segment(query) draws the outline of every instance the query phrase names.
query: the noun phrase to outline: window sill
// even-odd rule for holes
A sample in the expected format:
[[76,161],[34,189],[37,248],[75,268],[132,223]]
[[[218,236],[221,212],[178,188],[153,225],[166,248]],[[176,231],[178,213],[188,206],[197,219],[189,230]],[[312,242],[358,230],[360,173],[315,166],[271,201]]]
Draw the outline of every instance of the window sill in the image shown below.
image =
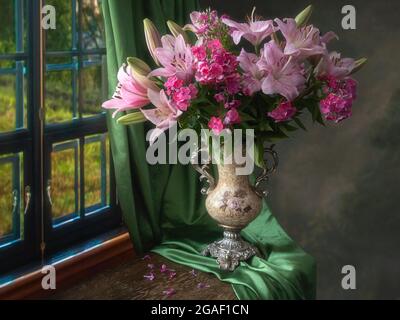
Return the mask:
[[[69,250],[52,258],[47,264],[55,267],[56,271],[56,281],[57,289],[67,288],[72,284],[84,278],[88,275],[100,270],[111,265],[116,264],[125,259],[135,255],[133,247],[128,233],[124,230],[110,238],[110,236],[96,239]],[[15,278],[9,281],[4,281],[0,282],[0,300],[39,299],[51,295],[51,292],[43,289],[41,283],[44,276],[41,272],[42,268],[37,266],[34,270],[21,276]]]

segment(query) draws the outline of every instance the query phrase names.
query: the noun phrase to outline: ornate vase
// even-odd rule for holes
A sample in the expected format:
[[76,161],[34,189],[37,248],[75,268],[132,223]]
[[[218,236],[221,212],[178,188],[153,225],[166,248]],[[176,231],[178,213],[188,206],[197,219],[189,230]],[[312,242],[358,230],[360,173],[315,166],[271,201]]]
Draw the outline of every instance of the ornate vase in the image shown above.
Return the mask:
[[243,229],[258,216],[262,208],[262,198],[269,193],[261,188],[261,184],[268,180],[269,175],[275,171],[278,164],[278,157],[272,147],[265,149],[265,154],[271,155],[273,162],[271,166],[264,169],[262,173],[256,180],[254,185],[250,184],[249,176],[236,174],[238,166],[237,164],[218,164],[218,183],[210,173],[210,164],[200,165],[193,164],[194,168],[201,174],[200,180],[207,180],[209,187],[202,190],[203,194],[207,195],[206,202],[206,208],[209,214],[218,224],[223,230],[223,239],[215,242],[209,245],[203,250],[202,255],[215,257],[221,269],[229,271],[234,271],[241,261],[245,261],[255,255],[261,256],[258,249],[254,246],[243,240],[240,234],[241,230]]

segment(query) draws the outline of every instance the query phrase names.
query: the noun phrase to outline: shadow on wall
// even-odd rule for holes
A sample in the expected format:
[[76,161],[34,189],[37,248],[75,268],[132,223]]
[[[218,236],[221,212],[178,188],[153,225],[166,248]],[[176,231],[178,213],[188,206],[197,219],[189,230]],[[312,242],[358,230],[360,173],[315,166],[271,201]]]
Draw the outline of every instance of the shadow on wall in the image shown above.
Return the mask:
[[[358,58],[364,56],[369,57],[369,64],[356,76],[359,83],[359,99],[355,102],[353,118],[338,125],[329,125],[325,128],[308,124],[309,132],[298,132],[290,139],[277,144],[282,164],[272,182],[269,202],[272,211],[289,234],[310,253],[316,258],[318,265],[318,297],[322,299],[400,299],[400,252],[398,248],[400,241],[400,212],[398,203],[400,196],[400,86],[399,62],[395,56],[400,49],[400,21],[398,17],[400,2],[396,0],[382,0],[323,1],[296,1],[284,0],[256,1],[200,0],[202,7],[210,6],[235,18],[242,19],[244,14],[250,13],[254,4],[257,8],[257,13],[268,18],[275,17],[293,16],[311,3],[316,7],[311,21],[324,32],[332,30],[338,33],[341,39],[329,48],[341,51],[343,55]],[[357,12],[357,30],[341,30],[341,8],[348,3],[354,5]],[[341,288],[342,266],[351,264],[357,268],[357,289],[345,291]]]

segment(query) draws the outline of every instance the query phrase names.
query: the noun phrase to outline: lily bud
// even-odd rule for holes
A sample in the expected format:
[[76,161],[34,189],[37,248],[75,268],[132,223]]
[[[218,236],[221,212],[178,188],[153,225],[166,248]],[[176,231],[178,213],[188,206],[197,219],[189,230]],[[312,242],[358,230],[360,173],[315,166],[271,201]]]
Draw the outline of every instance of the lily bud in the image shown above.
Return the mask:
[[127,63],[128,63],[131,69],[133,74],[137,75],[146,76],[151,72],[151,68],[142,60],[138,58],[134,57],[128,57],[127,59]]
[[159,33],[157,29],[153,23],[150,19],[147,18],[143,20],[144,26],[144,30],[146,42],[149,51],[152,57],[157,65],[160,65],[155,53],[155,49],[162,46],[161,42],[161,38]]
[[137,124],[139,123],[146,122],[147,120],[143,114],[143,113],[139,111],[135,111],[135,112],[130,113],[119,118],[117,121],[118,124],[125,125]]
[[185,43],[188,43],[189,41],[188,35],[186,33],[181,26],[180,26],[173,21],[169,20],[168,22],[167,20],[167,25],[170,31],[174,37],[179,37],[177,36],[182,35],[185,41]]
[[313,10],[313,7],[314,6],[310,5],[307,7],[301,12],[296,16],[295,20],[296,22],[298,27],[304,27],[308,22],[312,14]]
[[350,74],[353,74],[357,72],[366,64],[368,59],[366,58],[362,58],[356,61],[355,62],[355,67]]
[[129,57],[128,59],[127,57],[127,62],[131,70],[132,77],[143,87],[148,89],[149,88],[153,89],[154,90],[159,90],[155,83],[150,79],[147,77],[148,75],[151,71],[150,67],[143,61],[141,59],[134,57]]
[[185,32],[189,31],[193,33],[196,33],[197,31],[197,30],[194,26],[193,24],[188,24],[183,27],[183,31],[187,31]]

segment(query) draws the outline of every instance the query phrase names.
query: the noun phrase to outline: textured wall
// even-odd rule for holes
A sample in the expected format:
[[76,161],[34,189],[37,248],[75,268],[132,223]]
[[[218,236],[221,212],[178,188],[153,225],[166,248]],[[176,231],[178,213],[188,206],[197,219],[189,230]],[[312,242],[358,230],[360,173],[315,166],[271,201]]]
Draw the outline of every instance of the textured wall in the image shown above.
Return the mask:
[[[331,125],[326,128],[309,125],[309,132],[296,132],[291,139],[278,143],[281,164],[277,175],[273,178],[269,202],[273,212],[287,232],[304,248],[316,258],[318,263],[318,298],[326,299],[400,299],[400,185],[400,65],[399,61],[400,43],[400,0],[305,1],[281,0],[240,1],[224,0],[200,0],[203,7],[211,6],[236,18],[242,18],[256,5],[258,14],[267,17],[278,17],[293,16],[311,2],[316,8],[312,20],[323,32],[334,30],[340,37],[340,41],[330,46],[352,57],[369,57],[369,63],[356,77],[360,83],[359,98],[355,103],[353,118],[338,125]],[[357,272],[357,290],[345,292],[341,287],[341,267],[347,264],[355,265]],[[341,7],[346,4],[355,5],[357,12],[357,30],[346,31],[341,28]]]

